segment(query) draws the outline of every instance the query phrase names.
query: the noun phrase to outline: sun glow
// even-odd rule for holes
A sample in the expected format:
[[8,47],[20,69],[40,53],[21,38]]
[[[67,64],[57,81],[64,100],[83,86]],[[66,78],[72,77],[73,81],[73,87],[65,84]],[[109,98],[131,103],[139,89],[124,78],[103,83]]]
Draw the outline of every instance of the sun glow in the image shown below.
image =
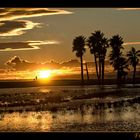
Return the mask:
[[43,79],[47,79],[50,78],[51,74],[51,70],[43,70],[39,71],[39,78]]
[[34,75],[35,75],[35,80],[37,80],[37,79],[41,81],[46,81],[44,82],[48,81],[53,80],[67,76],[71,74],[72,74],[72,70],[68,69],[39,69],[41,70],[37,70]]

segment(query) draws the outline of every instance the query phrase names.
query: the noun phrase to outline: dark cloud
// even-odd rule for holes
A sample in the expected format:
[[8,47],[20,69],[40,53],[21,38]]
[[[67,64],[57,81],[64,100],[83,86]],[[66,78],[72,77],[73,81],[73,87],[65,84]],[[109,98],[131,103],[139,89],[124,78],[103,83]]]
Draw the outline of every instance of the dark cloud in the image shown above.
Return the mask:
[[[41,64],[43,63],[39,63],[35,62],[34,63],[21,58],[19,56],[15,56],[11,58],[5,63],[10,69],[10,70],[23,71],[29,70],[33,71],[31,70],[49,69],[53,70],[60,69],[73,69],[74,72],[80,71],[80,64],[79,60],[73,59],[70,60],[62,63],[59,63],[52,60],[52,61]],[[87,62],[88,67],[89,71],[90,72],[94,72],[95,74],[95,64],[92,62]],[[110,65],[108,61],[105,62],[106,66],[105,71],[108,72],[112,72],[113,70],[113,69]]]
[[45,8],[0,8],[0,36],[14,36],[21,35],[26,32],[26,31],[34,28],[35,27],[39,27],[37,26],[41,24],[39,23],[34,23],[30,21],[24,20],[18,20],[16,19],[27,18],[43,16],[51,15],[62,14],[68,14],[72,13],[64,10],[52,10]]
[[6,19],[10,20],[22,18],[36,17],[41,16],[53,15],[60,14],[71,14],[72,12],[67,11],[58,9],[54,9],[42,8],[0,8],[0,20],[6,20]]
[[5,63],[8,67],[9,66],[10,69],[19,70],[31,70],[46,69],[58,69],[66,67],[69,68],[80,67],[80,64],[78,60],[70,60],[66,62],[60,63],[53,61],[55,60],[48,61],[50,62],[40,63],[33,63],[19,57],[19,56],[15,56],[11,58]]
[[61,63],[62,66],[67,67],[79,67],[80,64],[78,60],[74,59],[71,59],[71,60]]
[[9,60],[6,62],[6,65],[13,69],[18,70],[25,70],[34,69],[37,64],[33,63],[31,63],[26,60],[21,59],[19,56],[15,56],[13,57]]
[[13,20],[11,21],[1,21],[0,24],[0,36],[15,36],[20,35],[24,33],[25,33],[26,30],[29,30],[40,25],[39,23],[34,23],[30,21],[24,20]]
[[57,69],[61,68],[61,64],[57,62],[56,62],[53,60],[52,60],[49,62],[44,63],[44,66],[50,69]]
[[30,46],[28,42],[10,42],[8,43],[0,43],[0,51],[7,51],[10,50],[8,51],[12,50],[23,49],[28,49],[29,48],[30,49],[34,47]]
[[11,51],[26,50],[31,50],[40,49],[40,47],[38,46],[45,45],[53,44],[57,44],[60,42],[55,41],[51,40],[53,41],[32,41],[18,42],[8,42],[0,43],[0,51]]
[[22,59],[18,56],[13,56],[15,57],[10,58],[5,64],[11,68],[17,70],[31,70],[44,69],[48,69],[46,68],[53,69],[57,69],[61,67],[62,66],[58,63],[53,61],[46,63],[43,64],[39,63],[33,63],[26,60]]
[[0,73],[4,73],[8,71],[5,69],[0,69]]
[[58,69],[64,67],[71,67],[80,66],[80,64],[78,60],[71,60],[66,62],[60,63],[56,62],[52,60],[50,62],[46,62],[42,64],[43,63],[33,63],[23,59],[18,56],[13,56],[15,57],[10,58],[5,64],[11,68],[17,70],[31,70],[44,69],[48,69],[46,68],[53,69]]

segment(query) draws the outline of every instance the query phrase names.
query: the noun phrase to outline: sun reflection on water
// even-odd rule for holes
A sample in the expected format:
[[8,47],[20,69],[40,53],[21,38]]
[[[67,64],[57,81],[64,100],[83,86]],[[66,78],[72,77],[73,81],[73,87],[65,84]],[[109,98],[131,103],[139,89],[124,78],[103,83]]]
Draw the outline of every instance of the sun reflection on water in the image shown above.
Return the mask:
[[[18,112],[1,114],[0,125],[0,131],[26,131],[28,132],[33,131],[37,132],[38,131],[57,131],[74,130],[78,131],[79,130],[83,130],[87,131],[89,129],[94,130],[92,131],[99,130],[120,130],[118,129],[127,130],[136,130],[140,128],[140,112],[132,107],[112,108],[104,109],[103,111],[102,109],[96,110],[92,106],[88,107],[83,107],[83,112],[80,111],[82,110],[65,110],[54,112],[47,111],[31,112],[21,112],[23,113]],[[134,127],[131,126],[136,126]]]
[[48,112],[42,114],[41,112],[27,112],[23,113],[16,112],[9,114],[5,114],[4,119],[1,121],[0,126],[0,130],[6,131],[4,130],[13,131],[27,131],[25,130],[30,131],[50,131],[51,126],[52,122],[52,115]]

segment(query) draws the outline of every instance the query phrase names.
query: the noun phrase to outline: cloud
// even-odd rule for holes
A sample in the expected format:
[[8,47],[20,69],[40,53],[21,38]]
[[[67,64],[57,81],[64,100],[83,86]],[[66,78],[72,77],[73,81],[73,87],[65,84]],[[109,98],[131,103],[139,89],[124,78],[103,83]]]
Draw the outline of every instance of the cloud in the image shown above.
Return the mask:
[[68,61],[66,61],[60,64],[63,66],[66,67],[79,67],[80,65],[79,61],[76,59],[71,59]]
[[[66,69],[73,70],[73,72],[77,72],[78,71],[79,73],[80,69],[80,64],[79,60],[73,59],[71,59],[67,61],[65,61],[61,63],[55,62],[57,61],[52,60],[48,62],[43,63],[31,62],[21,58],[18,56],[14,56],[8,60],[8,61],[4,64],[10,68],[11,69],[6,69],[10,71],[12,70],[21,71],[25,71],[29,70],[30,71],[34,71],[42,69],[52,69],[50,70]],[[95,68],[93,62],[87,62],[89,72],[95,72]],[[113,71],[113,70],[112,66],[111,68],[109,62],[104,62],[106,63],[105,72]]]
[[73,68],[78,67],[80,68],[80,64],[78,60],[70,60],[66,62],[60,63],[53,61],[55,60],[48,61],[50,62],[40,63],[35,62],[33,63],[31,62],[21,58],[18,56],[14,56],[8,60],[5,64],[6,66],[10,67],[10,69],[19,71],[23,70],[21,71],[26,70],[33,70],[44,69],[48,69],[48,68],[52,70],[54,69],[67,68],[65,67],[69,68]]
[[24,18],[36,17],[43,16],[51,15],[66,14],[72,14],[72,12],[64,10],[56,9],[40,8],[0,8],[0,21],[5,20],[12,20]]
[[26,30],[29,30],[35,28],[33,27],[37,27],[41,24],[39,23],[34,23],[30,21],[24,20],[15,20],[11,21],[4,21],[0,22],[0,36],[15,36],[24,34]]
[[127,42],[123,43],[124,46],[129,45],[140,45],[140,42]]
[[11,68],[18,71],[19,70],[32,70],[45,69],[49,68],[50,69],[57,69],[61,67],[61,65],[59,63],[52,61],[45,63],[41,64],[43,63],[33,63],[23,59],[18,56],[13,56],[15,57],[10,58],[5,64]]
[[117,8],[117,10],[122,11],[133,11],[140,10],[140,8]]
[[23,42],[25,41],[21,42],[5,42],[7,43],[3,42],[5,43],[0,43],[0,51],[13,51],[28,50],[33,50],[40,49],[40,47],[38,46],[45,45],[59,44],[59,42],[57,41],[52,41],[54,40],[50,41],[27,41]]
[[5,64],[8,66],[9,66],[13,69],[18,70],[26,70],[32,68],[33,68],[34,64],[35,63],[31,63],[26,60],[21,59],[19,56],[15,56],[13,57],[6,62]]
[[0,8],[0,36],[16,36],[24,34],[27,30],[34,29],[32,28],[38,27],[42,24],[40,23],[35,23],[31,21],[25,20],[18,20],[24,18],[28,18],[44,16],[52,15],[67,14],[71,14],[73,13],[65,10],[56,9],[40,8]]

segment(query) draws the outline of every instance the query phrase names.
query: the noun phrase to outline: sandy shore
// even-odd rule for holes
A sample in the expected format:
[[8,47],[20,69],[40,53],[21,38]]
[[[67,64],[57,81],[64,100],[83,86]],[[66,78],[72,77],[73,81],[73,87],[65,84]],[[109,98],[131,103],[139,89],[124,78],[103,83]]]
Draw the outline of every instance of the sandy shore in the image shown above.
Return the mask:
[[[44,86],[58,86],[73,85],[81,85],[81,80],[72,80],[70,79],[66,80],[60,79],[62,80],[51,80],[49,81],[45,80],[47,81],[39,80],[22,80],[8,81],[4,80],[6,81],[0,81],[0,88],[12,88],[25,87],[29,87]],[[84,81],[84,85],[97,85],[99,84],[97,80],[98,79],[94,79],[90,80],[86,80]],[[116,84],[116,79],[105,79],[104,81],[104,85],[111,85]],[[131,84],[133,83],[132,80],[133,79],[127,79],[126,81],[121,84]],[[136,78],[135,84],[140,84],[140,78],[138,78],[137,80]]]
[[[91,106],[96,109],[104,109],[114,107],[119,107],[126,106],[126,105],[130,106],[134,104],[138,104],[140,103],[140,99],[139,92],[140,87],[127,87],[127,86],[120,88],[114,87],[108,88],[108,87],[95,89],[90,86],[91,88],[87,89],[86,87],[78,89],[76,86],[71,87],[67,90],[68,86],[64,86],[59,89],[58,90],[57,86],[50,89],[48,91],[48,87],[30,88],[33,89],[28,92],[27,92],[26,88],[19,88],[18,90],[8,89],[3,89],[7,91],[5,94],[2,88],[1,90],[0,97],[0,111],[4,112],[11,111],[38,111],[49,110],[54,111],[66,109],[67,110],[77,110],[78,108],[82,109],[84,105],[88,106]],[[44,91],[41,90],[44,89]]]

